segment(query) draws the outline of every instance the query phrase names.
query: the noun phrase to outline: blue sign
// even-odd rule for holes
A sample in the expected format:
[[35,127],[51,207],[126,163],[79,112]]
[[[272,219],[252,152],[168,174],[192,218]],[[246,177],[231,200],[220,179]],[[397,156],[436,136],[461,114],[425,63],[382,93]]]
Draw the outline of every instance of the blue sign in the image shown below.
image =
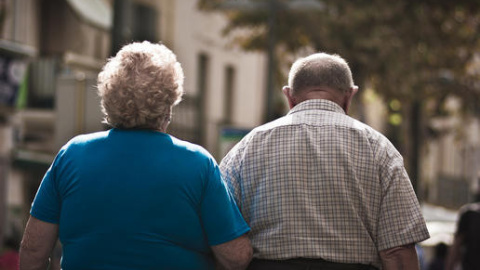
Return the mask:
[[219,140],[219,152],[218,154],[220,159],[224,157],[241,139],[251,131],[251,129],[240,128],[228,127],[223,127],[220,129]]

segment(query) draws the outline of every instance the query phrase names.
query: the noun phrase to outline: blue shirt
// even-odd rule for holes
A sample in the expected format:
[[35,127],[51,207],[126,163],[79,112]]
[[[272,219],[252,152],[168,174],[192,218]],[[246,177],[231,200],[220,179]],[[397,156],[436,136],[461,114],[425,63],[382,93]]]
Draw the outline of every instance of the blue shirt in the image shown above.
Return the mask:
[[31,215],[43,221],[59,224],[59,237],[63,247],[62,266],[64,270],[79,269],[214,269],[214,262],[210,247],[232,240],[248,232],[249,228],[243,219],[221,178],[217,164],[207,151],[199,146],[182,141],[163,133],[153,131],[112,129],[108,131],[79,136],[73,139],[61,149],[43,179],[32,206]]

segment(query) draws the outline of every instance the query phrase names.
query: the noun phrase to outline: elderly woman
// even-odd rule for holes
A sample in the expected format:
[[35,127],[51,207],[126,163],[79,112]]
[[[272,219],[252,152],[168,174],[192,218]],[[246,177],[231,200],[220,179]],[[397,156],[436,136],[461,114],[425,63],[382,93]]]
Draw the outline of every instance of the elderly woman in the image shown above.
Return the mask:
[[122,48],[117,55],[109,60],[98,77],[98,88],[106,123],[113,127],[109,130],[75,137],[61,149],[43,179],[33,203],[20,249],[20,269],[46,269],[49,256],[58,236],[62,244],[63,254],[61,265],[64,270],[83,269],[212,269],[217,265],[228,269],[243,269],[250,262],[252,252],[249,241],[245,235],[249,230],[222,181],[217,164],[207,151],[198,146],[175,138],[165,133],[171,118],[172,107],[179,102],[183,93],[183,71],[174,54],[166,46],[144,42],[130,44]]

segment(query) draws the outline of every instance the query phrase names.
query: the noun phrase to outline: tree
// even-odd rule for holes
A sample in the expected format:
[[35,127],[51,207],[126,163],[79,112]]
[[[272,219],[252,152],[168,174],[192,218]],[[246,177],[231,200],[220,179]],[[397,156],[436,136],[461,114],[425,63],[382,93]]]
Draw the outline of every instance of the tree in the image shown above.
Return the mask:
[[[281,56],[295,53],[308,47],[316,51],[326,51],[340,54],[349,61],[356,82],[361,88],[368,85],[374,88],[387,104],[393,101],[401,105],[398,112],[402,117],[402,123],[393,123],[389,136],[405,157],[406,164],[415,188],[419,177],[419,159],[421,146],[426,134],[428,118],[445,113],[443,107],[447,97],[456,96],[463,102],[465,111],[479,115],[480,94],[479,71],[474,72],[472,66],[476,58],[478,66],[480,50],[480,5],[474,0],[413,0],[395,1],[373,0],[322,0],[325,7],[324,11],[297,12],[278,10],[277,17],[276,37],[278,46],[276,51],[280,63],[287,64]],[[265,50],[267,46],[266,33],[267,13],[254,11],[231,11],[227,13],[229,24],[225,29],[225,34],[235,35],[235,42],[247,50]],[[200,8],[208,9],[225,0],[199,0]],[[249,31],[235,31],[239,29],[246,29]],[[424,106],[428,100],[429,107]]]

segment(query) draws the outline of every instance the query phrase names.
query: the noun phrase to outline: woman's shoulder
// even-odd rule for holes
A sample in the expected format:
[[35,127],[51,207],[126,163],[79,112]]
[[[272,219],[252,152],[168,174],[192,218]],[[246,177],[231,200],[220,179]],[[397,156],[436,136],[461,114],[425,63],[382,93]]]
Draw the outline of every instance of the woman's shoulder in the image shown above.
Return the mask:
[[82,134],[80,134],[73,137],[67,144],[81,144],[97,140],[107,138],[110,131],[99,131],[97,132]]
[[213,157],[209,151],[207,150],[202,146],[198,144],[184,140],[178,138],[170,135],[172,139],[172,144],[181,152],[191,155],[195,155],[201,158],[213,159]]

